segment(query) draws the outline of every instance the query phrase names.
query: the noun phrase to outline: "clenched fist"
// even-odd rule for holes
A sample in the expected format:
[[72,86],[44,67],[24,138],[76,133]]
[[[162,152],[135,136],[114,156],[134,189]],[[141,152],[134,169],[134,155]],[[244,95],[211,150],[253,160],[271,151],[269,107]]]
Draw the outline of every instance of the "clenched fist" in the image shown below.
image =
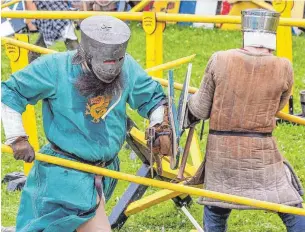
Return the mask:
[[33,149],[28,140],[28,137],[26,136],[20,136],[12,143],[9,145],[12,147],[14,155],[14,158],[17,160],[22,160],[29,163],[33,161],[35,158],[35,153]]

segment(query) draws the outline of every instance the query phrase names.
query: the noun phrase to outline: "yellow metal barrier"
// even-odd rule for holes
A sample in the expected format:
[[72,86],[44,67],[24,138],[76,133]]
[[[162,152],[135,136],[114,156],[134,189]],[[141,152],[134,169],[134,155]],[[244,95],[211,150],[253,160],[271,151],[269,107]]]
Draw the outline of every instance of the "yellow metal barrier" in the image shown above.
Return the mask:
[[[284,57],[288,59],[292,62],[292,32],[291,28],[283,26],[279,26],[277,30],[276,52],[277,56],[282,57]],[[281,17],[290,18],[291,16],[291,10],[293,6],[293,2],[289,0],[284,0],[282,1],[273,1],[273,7],[274,7],[276,11],[281,13]],[[283,112],[288,113],[292,113],[293,111],[293,99],[292,97],[293,91],[292,89],[290,104],[286,104],[286,105],[283,110]]]
[[[180,185],[162,181],[141,177],[136,176],[129,174],[110,170],[86,164],[64,159],[39,153],[35,153],[36,160],[53,164],[82,171],[99,175],[106,176],[117,179],[131,182],[147,186],[155,187],[165,189],[172,190],[176,192],[184,193],[198,196],[211,198],[223,201],[230,202],[238,204],[245,205],[277,212],[301,215],[305,216],[305,209],[298,208],[284,205],[278,204],[242,197],[200,189],[192,187]],[[1,149],[3,153],[8,153],[12,154],[12,149],[6,145],[2,145]]]
[[281,111],[279,112],[277,112],[276,116],[281,119],[291,122],[301,125],[305,126],[305,119],[300,117],[295,116]]
[[22,0],[13,0],[7,3],[5,3],[1,5],[1,9],[8,7],[17,3],[21,1]]
[[18,40],[7,37],[1,37],[1,40],[3,44],[9,44],[17,46],[21,48],[22,48],[39,53],[44,54],[58,53],[57,52],[57,51],[51,49],[45,48],[38,46],[30,44],[30,43],[19,41]]
[[[165,27],[165,23],[163,22],[157,22],[156,17],[156,13],[154,12],[144,12],[143,17],[143,21],[142,25],[144,30],[146,34],[146,68],[150,68],[154,66],[159,65],[163,63],[163,30]],[[163,73],[159,71],[152,71],[151,74],[158,77],[162,77]]]
[[1,12],[1,17],[4,18],[14,18],[35,19],[84,19],[91,16],[100,15],[109,15],[115,17],[116,17],[122,20],[137,21],[141,21],[143,13],[141,12],[108,12],[86,11],[34,11],[21,11],[17,12],[11,11],[4,11],[6,12]]
[[157,204],[159,204],[166,201],[181,195],[181,193],[165,189],[163,190],[161,190],[153,194],[142,198],[129,204],[124,213],[127,217],[132,215],[149,208]]
[[149,73],[150,75],[153,72],[160,70],[167,70],[174,67],[184,64],[189,62],[195,58],[196,54],[193,54],[193,55],[185,57],[172,61],[154,67],[148,68],[145,71]]
[[142,0],[142,1],[132,8],[129,12],[138,12],[142,10],[143,10],[144,7],[148,5],[151,1],[152,0]]
[[[95,15],[110,15],[118,18],[122,20],[137,21],[142,21],[145,12],[82,12],[60,11],[28,11],[16,12],[10,11],[12,12],[2,12],[1,18],[8,18],[43,19],[83,19]],[[172,14],[157,12],[156,15],[156,20],[162,22],[170,21],[175,22],[186,22],[209,23],[224,23],[241,24],[241,16],[226,16],[222,15],[210,16],[202,16],[187,14]],[[305,19],[280,18],[279,26],[288,26],[305,27]]]

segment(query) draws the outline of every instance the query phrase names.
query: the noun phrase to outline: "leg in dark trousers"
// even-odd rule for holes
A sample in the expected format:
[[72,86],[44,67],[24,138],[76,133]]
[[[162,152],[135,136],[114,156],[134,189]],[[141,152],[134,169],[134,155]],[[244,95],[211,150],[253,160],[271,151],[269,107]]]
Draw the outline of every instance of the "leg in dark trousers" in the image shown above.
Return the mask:
[[[287,232],[304,232],[305,230],[305,216],[294,215],[292,214],[278,213],[278,214],[282,220],[285,225],[287,229]],[[300,204],[295,207],[302,208],[302,204]]]
[[213,206],[205,206],[204,209],[204,231],[207,232],[223,232],[227,231],[227,220],[231,212],[231,209],[227,209]]
[[[43,37],[44,36],[40,33],[38,38],[34,45],[46,48],[47,46],[44,41]],[[40,57],[41,54],[39,53],[35,53],[37,52],[30,51],[29,54],[29,63],[30,63],[39,57]]]

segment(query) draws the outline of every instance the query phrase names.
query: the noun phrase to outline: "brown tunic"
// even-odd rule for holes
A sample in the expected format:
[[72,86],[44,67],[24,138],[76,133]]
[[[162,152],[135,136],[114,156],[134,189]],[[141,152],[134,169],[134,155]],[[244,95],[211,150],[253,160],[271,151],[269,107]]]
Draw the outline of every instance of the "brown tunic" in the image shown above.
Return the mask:
[[[210,130],[249,132],[271,133],[275,127],[275,114],[284,107],[289,98],[293,82],[293,72],[291,64],[288,59],[275,57],[271,54],[256,54],[240,49],[216,52],[211,58],[206,69],[203,81],[197,93],[192,96],[189,102],[189,110],[196,117],[204,120],[210,118]],[[302,202],[302,186],[290,166],[285,168],[287,163],[279,152],[273,137],[256,137],[213,135],[209,134],[205,159],[192,182],[204,183],[205,189],[223,193],[231,194],[281,204],[294,205]],[[198,203],[228,208],[247,209],[251,207],[223,202],[208,198],[201,198]]]

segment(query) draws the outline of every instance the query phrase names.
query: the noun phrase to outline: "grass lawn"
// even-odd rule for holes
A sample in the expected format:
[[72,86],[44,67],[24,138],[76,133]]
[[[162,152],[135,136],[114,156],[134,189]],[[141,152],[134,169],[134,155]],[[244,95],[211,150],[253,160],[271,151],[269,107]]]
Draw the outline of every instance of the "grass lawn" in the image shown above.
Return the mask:
[[[165,31],[164,36],[164,62],[172,60],[196,53],[197,55],[193,62],[193,67],[191,83],[192,86],[198,87],[207,62],[212,53],[216,51],[239,47],[242,43],[240,32],[228,32],[217,30],[207,30],[173,26],[168,26]],[[187,232],[194,228],[180,209],[176,208],[172,200],[167,202],[157,205],[130,217],[124,226],[121,231],[164,231],[179,231]],[[305,160],[304,156],[305,144],[305,127],[282,124],[276,128],[274,133],[277,140],[279,149],[285,157],[294,167],[304,186],[305,184]],[[273,232],[286,231],[276,214],[263,211],[233,211],[229,221],[229,232],[247,231],[256,232]],[[294,101],[295,111],[300,113],[299,91],[305,88],[305,37],[293,37],[293,63],[295,71],[295,78]],[[2,210],[1,214],[2,218],[2,226],[8,226],[15,225],[15,221],[20,197],[20,192],[7,192],[6,185],[2,184]],[[132,31],[132,37],[128,49],[129,53],[145,68],[145,40],[144,33],[140,25],[135,23],[131,25]],[[141,164],[138,158],[134,160],[130,158],[130,151],[123,148],[119,155],[121,159],[121,168],[122,172],[134,174]],[[11,155],[4,154],[2,157],[1,171],[2,177],[6,174],[15,171],[22,171],[23,164],[14,160]],[[112,198],[107,204],[107,211],[110,215],[111,210],[129,184],[120,180]],[[36,105],[40,146],[46,143],[41,120],[41,102]],[[2,47],[2,64],[1,68],[2,80],[6,80],[11,73],[8,60]],[[194,203],[189,210],[201,225],[202,222],[202,207]],[[186,64],[174,70],[174,73],[176,81],[182,82],[186,71]],[[143,125],[143,120],[128,108],[128,112],[141,128]],[[63,43],[58,43],[53,48],[59,51],[65,50]],[[159,190],[149,188],[146,194],[147,195]],[[201,146],[202,153],[205,149],[205,139]],[[35,42],[36,35],[31,36],[31,43]],[[2,142],[5,140],[2,135]]]

